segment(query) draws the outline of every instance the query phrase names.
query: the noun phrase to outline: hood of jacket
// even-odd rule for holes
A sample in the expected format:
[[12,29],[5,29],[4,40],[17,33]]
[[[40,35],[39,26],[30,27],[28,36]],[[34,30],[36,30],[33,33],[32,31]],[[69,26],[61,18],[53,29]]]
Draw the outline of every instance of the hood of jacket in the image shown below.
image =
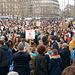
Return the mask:
[[60,58],[60,55],[55,55],[57,56],[52,56],[53,59],[56,59]]
[[4,45],[0,47],[2,49],[6,51],[8,51],[8,46],[6,45]]

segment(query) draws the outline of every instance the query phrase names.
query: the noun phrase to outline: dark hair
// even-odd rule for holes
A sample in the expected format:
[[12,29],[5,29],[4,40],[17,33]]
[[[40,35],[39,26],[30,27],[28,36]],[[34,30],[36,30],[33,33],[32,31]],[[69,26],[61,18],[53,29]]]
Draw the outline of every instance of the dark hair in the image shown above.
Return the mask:
[[13,48],[17,48],[15,47],[19,45],[18,44],[20,43],[16,42]]
[[44,45],[48,45],[49,43],[49,41],[45,41],[44,43],[43,41]]
[[31,51],[33,54],[34,52],[36,48],[37,47],[33,47]]
[[68,67],[67,68],[63,70],[62,75],[75,75],[75,67],[70,66]]
[[19,37],[16,37],[14,41],[16,44],[16,39],[18,38],[18,42],[20,42],[20,38]]
[[49,35],[49,39],[55,40],[55,38],[52,34],[50,37]]
[[53,52],[53,55],[57,55],[58,53],[58,51],[59,50],[55,49],[51,52]]
[[37,49],[39,54],[43,54],[44,53],[46,48],[45,47],[44,45],[38,45]]
[[8,41],[9,47],[10,45],[13,49],[13,41],[11,40]]
[[0,40],[0,44],[3,45],[4,45],[4,41],[2,40]]
[[25,38],[22,38],[21,40],[22,42],[25,41]]
[[52,48],[51,47],[47,47],[46,50],[48,53],[48,49],[52,50]]
[[43,42],[47,41],[47,36],[43,36],[42,40]]

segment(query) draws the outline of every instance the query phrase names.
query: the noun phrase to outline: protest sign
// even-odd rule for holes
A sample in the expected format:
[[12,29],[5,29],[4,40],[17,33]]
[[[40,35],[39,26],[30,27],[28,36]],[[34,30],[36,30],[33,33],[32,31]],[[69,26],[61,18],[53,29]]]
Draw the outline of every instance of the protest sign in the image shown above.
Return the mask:
[[41,24],[41,22],[39,21],[37,21],[36,26],[40,26]]
[[29,25],[29,23],[30,22],[26,21],[26,25]]
[[68,29],[68,27],[69,23],[65,22],[63,22],[62,25],[62,29]]
[[26,30],[26,39],[35,39],[35,30]]

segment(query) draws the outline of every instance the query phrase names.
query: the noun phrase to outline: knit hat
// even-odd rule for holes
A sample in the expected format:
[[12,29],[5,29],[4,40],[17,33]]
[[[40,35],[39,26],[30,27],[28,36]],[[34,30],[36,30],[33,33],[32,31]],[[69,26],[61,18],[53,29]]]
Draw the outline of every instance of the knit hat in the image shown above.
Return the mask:
[[21,50],[25,49],[24,48],[24,46],[22,42],[21,41],[18,45],[18,49]]

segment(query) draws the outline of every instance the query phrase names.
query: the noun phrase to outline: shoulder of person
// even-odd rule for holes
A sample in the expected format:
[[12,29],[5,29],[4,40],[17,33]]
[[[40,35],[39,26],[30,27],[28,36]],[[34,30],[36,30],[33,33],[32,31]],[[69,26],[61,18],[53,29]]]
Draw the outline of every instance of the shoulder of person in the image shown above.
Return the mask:
[[29,45],[26,41],[25,44],[25,45]]

